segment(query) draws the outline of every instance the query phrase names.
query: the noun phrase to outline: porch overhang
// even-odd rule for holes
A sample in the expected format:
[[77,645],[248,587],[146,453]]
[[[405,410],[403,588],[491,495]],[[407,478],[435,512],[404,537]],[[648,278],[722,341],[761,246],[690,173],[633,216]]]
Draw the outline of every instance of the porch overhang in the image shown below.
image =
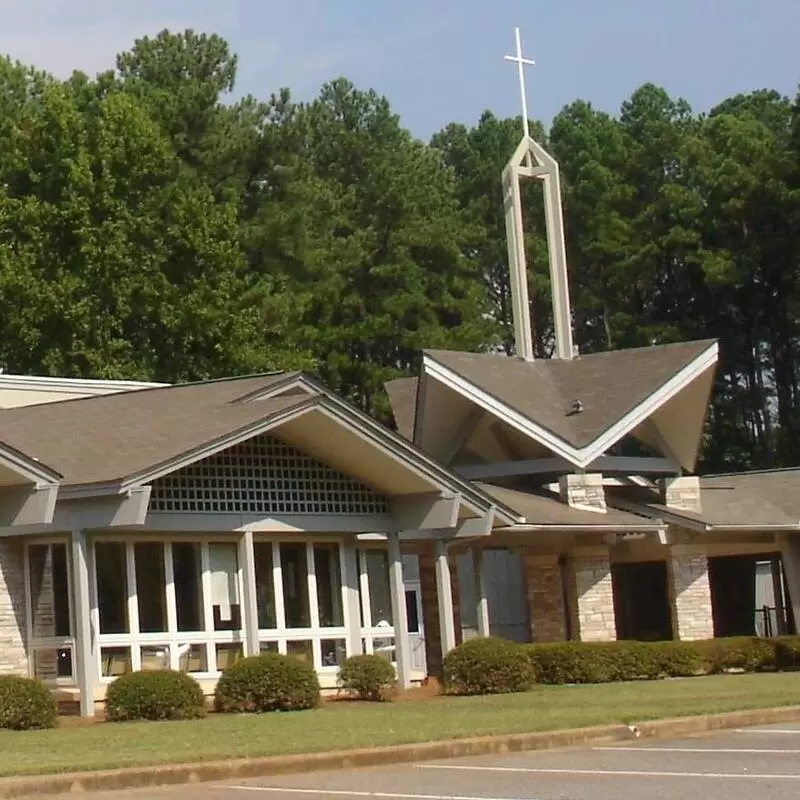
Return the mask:
[[48,525],[53,521],[59,487],[57,483],[40,485],[7,486],[0,488],[0,529],[10,528],[6,535],[13,535],[21,527],[33,525]]

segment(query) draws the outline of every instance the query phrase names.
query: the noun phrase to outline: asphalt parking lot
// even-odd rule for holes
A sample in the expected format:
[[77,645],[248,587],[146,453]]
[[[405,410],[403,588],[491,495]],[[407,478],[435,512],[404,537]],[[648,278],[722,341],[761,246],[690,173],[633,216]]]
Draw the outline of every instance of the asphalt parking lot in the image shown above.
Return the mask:
[[597,800],[602,797],[617,800],[679,800],[683,798],[721,800],[746,794],[748,800],[777,800],[800,796],[800,723],[731,731],[685,740],[639,740],[589,748],[535,752],[326,773],[312,773],[281,777],[91,795],[98,800],[114,797],[129,800],[187,800],[201,796],[206,800],[253,800],[259,797],[275,800],[325,800],[329,798],[377,800]]

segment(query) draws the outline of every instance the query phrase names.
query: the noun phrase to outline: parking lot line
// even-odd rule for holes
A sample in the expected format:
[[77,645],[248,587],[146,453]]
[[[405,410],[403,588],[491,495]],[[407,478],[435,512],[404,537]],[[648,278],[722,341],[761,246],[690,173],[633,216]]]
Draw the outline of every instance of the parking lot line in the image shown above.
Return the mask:
[[796,729],[736,729],[735,732],[741,734],[760,734],[795,735],[800,735],[800,728]]
[[650,747],[598,746],[591,749],[595,751],[637,752],[646,753],[690,753],[713,754],[788,754],[795,755],[800,754],[800,749],[741,748],[700,748],[678,747]]
[[479,766],[471,765],[447,765],[421,764],[417,767],[423,769],[499,772],[512,773],[566,775],[571,776],[635,777],[640,778],[696,778],[764,780],[789,780],[800,781],[800,774],[738,773],[686,772],[666,771],[628,770],[575,769]]
[[537,798],[497,797],[427,794],[400,793],[310,788],[250,786],[242,785],[232,785],[223,787],[227,790],[233,790],[253,792],[294,794],[372,798],[387,800],[537,800]]

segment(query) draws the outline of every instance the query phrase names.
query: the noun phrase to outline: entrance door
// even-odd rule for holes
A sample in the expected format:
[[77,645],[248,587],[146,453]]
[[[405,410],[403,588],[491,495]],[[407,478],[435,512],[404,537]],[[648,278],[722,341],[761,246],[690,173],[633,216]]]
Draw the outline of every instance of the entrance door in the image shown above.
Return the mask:
[[422,618],[421,591],[419,582],[407,582],[405,584],[405,596],[408,627],[408,637],[411,654],[411,667],[413,672],[426,673],[426,660],[424,632]]

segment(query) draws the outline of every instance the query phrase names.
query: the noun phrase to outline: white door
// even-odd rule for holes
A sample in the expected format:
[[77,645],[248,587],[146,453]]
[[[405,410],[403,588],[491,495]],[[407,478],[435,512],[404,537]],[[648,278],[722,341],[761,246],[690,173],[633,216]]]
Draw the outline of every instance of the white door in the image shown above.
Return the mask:
[[405,595],[408,626],[408,637],[411,654],[411,666],[412,672],[426,674],[426,661],[424,632],[422,618],[421,591],[419,582],[413,582],[405,581]]

